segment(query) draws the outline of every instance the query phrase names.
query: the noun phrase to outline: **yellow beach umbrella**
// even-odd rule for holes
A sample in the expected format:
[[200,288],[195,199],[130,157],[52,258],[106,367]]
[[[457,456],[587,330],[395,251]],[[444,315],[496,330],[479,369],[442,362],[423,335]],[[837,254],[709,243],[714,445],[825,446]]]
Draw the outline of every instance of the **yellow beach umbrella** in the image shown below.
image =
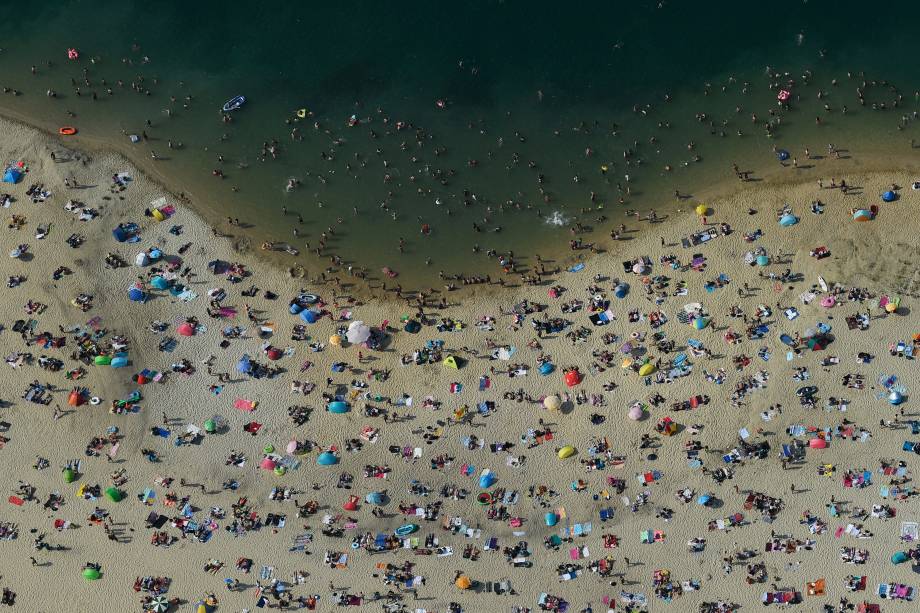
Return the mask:
[[707,214],[708,210],[708,209],[707,205],[700,203],[695,209],[695,211],[698,215],[703,216]]
[[557,411],[561,406],[561,399],[556,395],[551,395],[544,398],[543,404],[545,408],[551,411]]
[[462,590],[466,590],[471,587],[472,583],[468,576],[464,575],[460,575],[455,581],[455,586]]
[[640,376],[645,376],[655,372],[656,369],[654,364],[650,363],[646,363],[640,367],[639,372],[638,370]]
[[341,336],[337,335],[331,335],[329,338],[329,344],[335,346],[341,346],[342,342]]

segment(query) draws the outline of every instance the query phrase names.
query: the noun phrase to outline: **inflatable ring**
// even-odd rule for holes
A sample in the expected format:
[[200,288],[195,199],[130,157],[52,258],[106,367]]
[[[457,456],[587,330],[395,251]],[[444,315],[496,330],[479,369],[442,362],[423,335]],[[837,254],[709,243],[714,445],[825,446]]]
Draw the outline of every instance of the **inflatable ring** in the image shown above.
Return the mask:
[[89,403],[92,405],[98,405],[101,403],[101,399],[96,396],[94,396],[90,398]]
[[261,249],[264,250],[272,250],[274,246],[271,242],[266,241],[261,244]]
[[484,492],[477,495],[477,501],[480,505],[485,506],[489,506],[492,502],[492,498],[490,494]]
[[70,126],[65,126],[58,129],[59,135],[64,135],[68,136],[77,134],[77,128]]

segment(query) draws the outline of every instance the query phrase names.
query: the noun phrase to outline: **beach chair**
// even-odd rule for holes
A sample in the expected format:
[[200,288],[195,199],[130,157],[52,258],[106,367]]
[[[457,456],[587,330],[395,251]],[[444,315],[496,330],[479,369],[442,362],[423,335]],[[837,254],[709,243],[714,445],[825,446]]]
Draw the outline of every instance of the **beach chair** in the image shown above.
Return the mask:
[[877,588],[876,594],[881,598],[885,599],[889,597],[889,588],[888,584],[879,584]]

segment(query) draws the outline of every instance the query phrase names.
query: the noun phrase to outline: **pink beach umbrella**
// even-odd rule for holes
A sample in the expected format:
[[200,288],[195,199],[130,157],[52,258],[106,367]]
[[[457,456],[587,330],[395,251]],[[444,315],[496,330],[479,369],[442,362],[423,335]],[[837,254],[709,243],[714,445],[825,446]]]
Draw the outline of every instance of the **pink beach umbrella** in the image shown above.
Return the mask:
[[266,457],[261,461],[260,467],[265,470],[274,470],[276,466],[275,461],[268,457]]
[[642,419],[644,415],[644,411],[640,405],[633,405],[629,410],[627,415],[629,419],[634,421],[638,421]]
[[286,449],[287,454],[292,454],[296,452],[298,447],[298,444],[296,440],[292,440],[287,444]]
[[185,336],[193,336],[195,333],[195,327],[191,324],[187,322],[181,324],[177,329],[178,334]]

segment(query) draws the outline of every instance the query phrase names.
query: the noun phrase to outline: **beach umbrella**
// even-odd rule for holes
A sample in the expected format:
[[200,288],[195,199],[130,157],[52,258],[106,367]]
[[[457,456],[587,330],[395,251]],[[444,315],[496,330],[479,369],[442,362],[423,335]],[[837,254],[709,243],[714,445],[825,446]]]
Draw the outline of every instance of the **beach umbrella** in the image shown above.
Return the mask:
[[128,298],[132,301],[143,302],[146,297],[145,292],[141,288],[134,286],[136,287],[131,287],[128,291]]
[[566,459],[574,455],[577,452],[573,446],[565,446],[560,448],[556,455],[560,459]]
[[809,447],[813,449],[823,449],[827,447],[827,441],[822,438],[813,438],[809,440]]
[[558,522],[559,516],[554,512],[547,512],[544,517],[544,519],[546,526],[551,527],[555,526]]
[[540,374],[545,376],[551,374],[554,370],[554,365],[548,362],[545,362],[540,365],[539,370]]
[[369,504],[380,505],[385,504],[386,496],[381,492],[375,492],[377,491],[368,493],[365,497],[365,502]]
[[269,457],[264,457],[260,464],[260,468],[264,470],[274,470],[277,465],[275,461]]
[[465,590],[470,589],[472,583],[468,576],[464,575],[459,575],[455,581],[455,586],[461,590]]
[[884,202],[892,202],[897,199],[897,195],[894,191],[888,190],[883,193],[881,197]]
[[627,416],[630,420],[637,421],[641,420],[644,415],[644,411],[640,404],[634,404],[629,410]]
[[297,451],[298,447],[298,442],[295,440],[291,440],[286,446],[286,452],[289,454],[293,454]]
[[252,368],[251,359],[247,354],[243,354],[236,366],[238,372],[244,373],[248,373]]
[[163,290],[167,289],[169,285],[168,281],[161,276],[157,275],[152,278],[150,283],[152,287],[159,290]]
[[696,214],[700,216],[705,216],[708,212],[708,206],[702,203],[698,205],[697,205],[695,209]]
[[311,324],[315,323],[317,321],[318,317],[315,311],[308,309],[304,309],[306,310],[301,311],[299,315],[300,319],[306,323]]
[[891,405],[898,405],[904,402],[904,395],[897,391],[892,391],[888,396],[888,400]]
[[107,498],[113,502],[120,502],[123,497],[121,491],[114,487],[110,487],[105,490],[105,494]]
[[371,332],[369,327],[362,321],[353,321],[349,326],[345,336],[350,344],[361,344],[366,342],[370,337]]
[[757,256],[756,261],[757,265],[762,267],[769,265],[770,261],[769,255],[762,254]]
[[350,407],[348,403],[344,401],[334,401],[327,404],[327,409],[330,413],[339,414],[347,413]]
[[65,468],[62,473],[63,479],[66,483],[71,483],[75,481],[77,477],[76,473],[73,469],[69,468]]
[[646,376],[652,374],[656,369],[655,365],[649,362],[641,366],[638,372],[639,376]]
[[794,225],[798,223],[799,219],[794,215],[790,213],[786,213],[780,218],[779,223],[781,226],[786,227]]
[[317,464],[321,466],[329,466],[333,465],[338,464],[339,458],[333,453],[329,451],[326,451],[319,454],[317,458]]
[[891,557],[891,562],[896,565],[909,561],[910,557],[906,552],[900,551],[895,553]]
[[82,575],[84,579],[92,581],[100,578],[101,574],[99,570],[95,568],[89,567],[91,568],[86,568],[82,570]]
[[277,360],[283,357],[283,351],[276,347],[269,347],[266,351],[266,356],[271,360]]
[[330,345],[340,347],[342,344],[342,338],[340,335],[334,334],[329,337],[329,343]]
[[864,222],[869,221],[873,219],[874,215],[872,211],[867,209],[858,209],[853,212],[853,221]]
[[212,433],[216,432],[217,426],[216,428],[216,423],[213,419],[209,419],[204,422],[204,428],[206,433]]
[[697,503],[701,506],[705,506],[709,504],[712,498],[711,494],[703,494],[699,495],[697,499]]
[[565,384],[569,387],[573,387],[578,384],[579,384],[581,380],[581,376],[579,372],[574,370],[570,370],[564,374],[564,380]]
[[404,326],[404,330],[412,334],[418,333],[421,329],[421,325],[418,321],[414,320],[408,320]]
[[353,511],[357,510],[358,506],[357,502],[358,500],[357,496],[350,496],[347,502],[343,504],[343,510],[349,511]]
[[547,409],[551,411],[557,411],[561,406],[562,402],[558,395],[550,395],[543,399],[543,406]]
[[631,342],[625,342],[620,348],[620,352],[624,354],[629,354],[633,351],[634,347]]
[[184,336],[195,336],[195,326],[189,323],[190,322],[186,322],[178,325],[180,326],[175,331]]
[[708,320],[702,317],[697,317],[693,319],[693,327],[698,330],[704,329],[708,325]]
[[154,613],[165,613],[170,608],[170,604],[167,598],[162,595],[158,595],[151,600],[147,606],[148,610]]

